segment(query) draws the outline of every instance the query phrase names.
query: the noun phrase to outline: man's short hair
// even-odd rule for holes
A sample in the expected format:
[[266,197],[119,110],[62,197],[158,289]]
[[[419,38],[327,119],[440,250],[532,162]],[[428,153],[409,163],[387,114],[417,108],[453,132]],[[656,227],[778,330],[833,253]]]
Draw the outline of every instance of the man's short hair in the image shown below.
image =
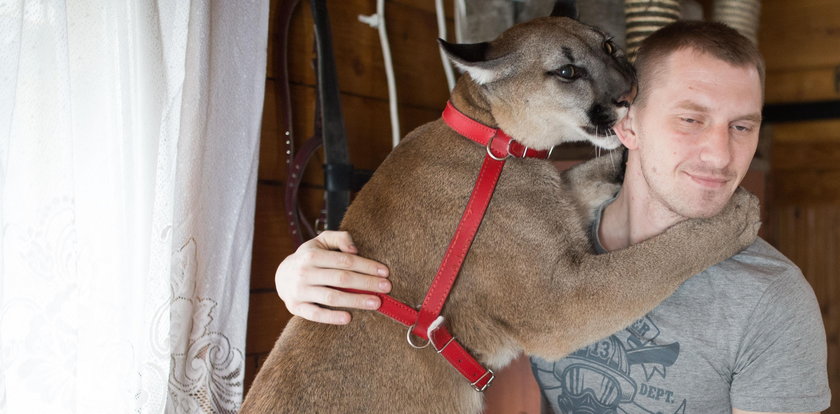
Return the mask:
[[734,29],[722,23],[698,21],[681,20],[670,24],[656,31],[646,38],[641,44],[634,63],[637,72],[639,84],[639,92],[635,102],[643,105],[650,90],[653,86],[652,82],[659,74],[664,65],[664,61],[674,52],[685,49],[692,49],[698,52],[710,55],[734,66],[743,67],[752,66],[756,68],[760,77],[762,92],[764,87],[765,71],[764,63],[760,53],[753,43]]

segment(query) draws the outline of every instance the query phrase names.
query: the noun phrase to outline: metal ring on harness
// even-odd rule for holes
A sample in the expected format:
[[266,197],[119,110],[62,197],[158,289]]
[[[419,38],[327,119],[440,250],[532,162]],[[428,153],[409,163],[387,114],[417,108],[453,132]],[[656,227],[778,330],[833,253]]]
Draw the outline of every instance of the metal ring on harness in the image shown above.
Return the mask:
[[416,324],[414,324],[409,327],[407,331],[406,336],[407,341],[410,346],[416,349],[421,349],[425,348],[431,343],[431,339],[426,339],[426,343],[422,345],[417,345],[413,343],[411,338],[412,336],[412,332]]
[[507,159],[507,158],[511,156],[510,151],[511,140],[508,141],[507,146],[506,152],[505,156],[500,158],[494,155],[491,149],[492,143],[497,134],[494,134],[488,141],[486,148],[487,154],[492,158],[497,161],[503,161]]
[[418,346],[413,343],[411,339],[411,332],[415,329],[416,323],[410,326],[406,337],[410,345],[415,348],[420,349],[427,347],[431,343],[434,349],[440,353],[445,347],[449,345],[449,342],[442,348],[438,351],[437,345],[433,343],[432,338],[435,331],[443,324],[444,320],[443,316],[439,315],[428,327],[426,332],[427,336],[427,343],[421,346]]

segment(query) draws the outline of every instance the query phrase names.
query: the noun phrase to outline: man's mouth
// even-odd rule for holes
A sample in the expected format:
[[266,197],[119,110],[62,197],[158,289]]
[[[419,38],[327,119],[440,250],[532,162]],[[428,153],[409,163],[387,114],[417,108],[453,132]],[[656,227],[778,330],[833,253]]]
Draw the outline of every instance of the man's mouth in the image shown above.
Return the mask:
[[704,187],[711,188],[719,188],[725,186],[730,180],[729,178],[722,176],[709,175],[699,174],[686,173],[692,181],[699,184]]

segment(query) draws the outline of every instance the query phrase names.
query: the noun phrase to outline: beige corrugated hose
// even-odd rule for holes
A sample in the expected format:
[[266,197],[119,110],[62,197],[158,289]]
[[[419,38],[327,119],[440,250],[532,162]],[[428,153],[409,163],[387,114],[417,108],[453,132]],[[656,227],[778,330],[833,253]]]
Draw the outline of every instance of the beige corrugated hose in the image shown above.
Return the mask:
[[739,31],[743,35],[748,38],[755,44],[757,44],[757,33],[760,11],[760,0],[717,0],[714,2],[713,15],[713,19],[728,25]]
[[627,55],[631,62],[635,60],[636,53],[641,42],[649,35],[660,28],[679,19],[681,14],[680,0],[625,0],[626,34]]

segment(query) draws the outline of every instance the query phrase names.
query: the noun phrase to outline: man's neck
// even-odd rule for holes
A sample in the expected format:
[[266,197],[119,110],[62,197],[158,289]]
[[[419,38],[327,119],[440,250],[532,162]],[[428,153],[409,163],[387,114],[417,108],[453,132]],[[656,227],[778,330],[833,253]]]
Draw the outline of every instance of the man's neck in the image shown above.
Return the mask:
[[626,180],[615,200],[604,208],[598,232],[598,238],[603,248],[608,251],[622,249],[660,234],[669,227],[685,219],[670,211],[652,197],[645,187],[638,185],[639,180]]

